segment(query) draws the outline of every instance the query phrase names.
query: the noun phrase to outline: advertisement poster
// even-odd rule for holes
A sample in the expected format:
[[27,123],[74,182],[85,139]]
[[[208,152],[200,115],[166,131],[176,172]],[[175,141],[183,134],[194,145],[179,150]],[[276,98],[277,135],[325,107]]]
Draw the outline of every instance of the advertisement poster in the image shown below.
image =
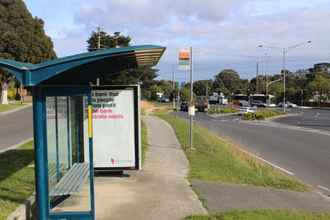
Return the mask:
[[[104,87],[100,88],[97,87],[92,89],[93,116],[93,138],[94,160],[94,168],[112,168],[135,169],[139,168],[140,159],[139,120],[138,107],[137,103],[138,95],[136,88],[129,87],[124,89],[113,89]],[[86,145],[87,138],[85,142]]]

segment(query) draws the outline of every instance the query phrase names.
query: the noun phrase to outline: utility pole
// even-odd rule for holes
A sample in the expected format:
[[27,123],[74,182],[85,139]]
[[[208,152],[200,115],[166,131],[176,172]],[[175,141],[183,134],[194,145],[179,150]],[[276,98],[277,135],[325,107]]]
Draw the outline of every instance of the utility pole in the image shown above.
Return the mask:
[[206,87],[206,95],[205,93],[207,100],[209,96],[208,91],[208,82],[207,80]]
[[287,52],[286,48],[283,48],[283,111],[285,114],[286,110],[286,54]]
[[175,78],[174,67],[173,65],[172,76],[172,95],[173,109],[174,110],[176,109],[175,102],[176,104],[175,95],[176,97],[175,90],[175,80],[174,82]]
[[256,94],[259,94],[259,59],[256,64]]
[[[97,49],[97,50],[101,49],[101,32],[100,27],[97,27],[98,34]],[[100,86],[100,78],[97,78],[96,81],[96,85],[99,86]]]
[[257,46],[260,47],[274,49],[280,49],[282,50],[283,60],[283,95],[283,111],[286,112],[286,59],[287,53],[291,50],[302,46],[308,44],[312,43],[312,41],[306,41],[289,47],[284,48],[272,46],[262,45]]
[[194,110],[193,95],[193,62],[192,47],[190,47],[190,105],[191,111],[189,115],[190,115],[190,133],[189,131],[190,137],[190,150],[194,149],[193,148],[193,120],[194,114],[195,108]]

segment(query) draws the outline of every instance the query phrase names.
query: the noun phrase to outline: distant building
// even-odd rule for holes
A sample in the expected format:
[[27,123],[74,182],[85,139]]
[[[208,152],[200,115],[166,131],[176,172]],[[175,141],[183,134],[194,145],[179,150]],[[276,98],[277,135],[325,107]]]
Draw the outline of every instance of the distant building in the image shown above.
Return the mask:
[[321,72],[328,72],[326,73],[330,74],[330,63],[317,63],[319,64],[315,64],[313,68],[312,68],[308,70],[312,73]]

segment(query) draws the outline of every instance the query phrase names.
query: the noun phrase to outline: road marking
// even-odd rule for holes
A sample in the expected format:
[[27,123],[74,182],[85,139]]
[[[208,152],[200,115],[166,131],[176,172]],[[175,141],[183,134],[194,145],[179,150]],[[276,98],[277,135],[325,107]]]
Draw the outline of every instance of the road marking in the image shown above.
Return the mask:
[[264,159],[254,154],[247,151],[241,149],[241,151],[242,151],[247,154],[267,164],[279,170],[280,170],[285,173],[292,176],[296,175],[292,172],[275,164]]
[[12,150],[16,149],[22,145],[27,143],[34,140],[32,139],[34,138],[29,138],[25,140],[24,140],[17,144],[13,145],[12,146],[5,149],[0,149],[0,154],[10,150]]
[[330,189],[326,187],[319,185],[317,187],[323,190],[330,192]]

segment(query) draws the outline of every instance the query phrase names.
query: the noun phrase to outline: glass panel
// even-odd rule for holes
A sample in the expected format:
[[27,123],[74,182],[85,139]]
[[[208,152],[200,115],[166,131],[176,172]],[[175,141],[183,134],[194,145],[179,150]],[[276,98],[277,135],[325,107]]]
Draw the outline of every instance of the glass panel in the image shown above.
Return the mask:
[[68,119],[68,108],[67,97],[57,97],[57,116],[58,136],[58,144],[59,156],[61,175],[64,175],[70,167],[69,164],[69,157],[68,159],[70,148],[69,140]]
[[[89,164],[84,162],[84,148],[83,141],[85,135],[83,125],[83,97],[46,97],[47,123],[47,134],[49,187],[49,195],[50,213],[68,212],[77,211],[90,211],[90,195],[89,172]],[[89,153],[87,145],[85,150]]]
[[60,177],[58,170],[57,157],[57,150],[56,129],[56,112],[55,101],[55,97],[47,97],[46,100],[47,123],[47,135],[48,157],[48,176],[49,188],[53,187],[57,182],[57,181]]

